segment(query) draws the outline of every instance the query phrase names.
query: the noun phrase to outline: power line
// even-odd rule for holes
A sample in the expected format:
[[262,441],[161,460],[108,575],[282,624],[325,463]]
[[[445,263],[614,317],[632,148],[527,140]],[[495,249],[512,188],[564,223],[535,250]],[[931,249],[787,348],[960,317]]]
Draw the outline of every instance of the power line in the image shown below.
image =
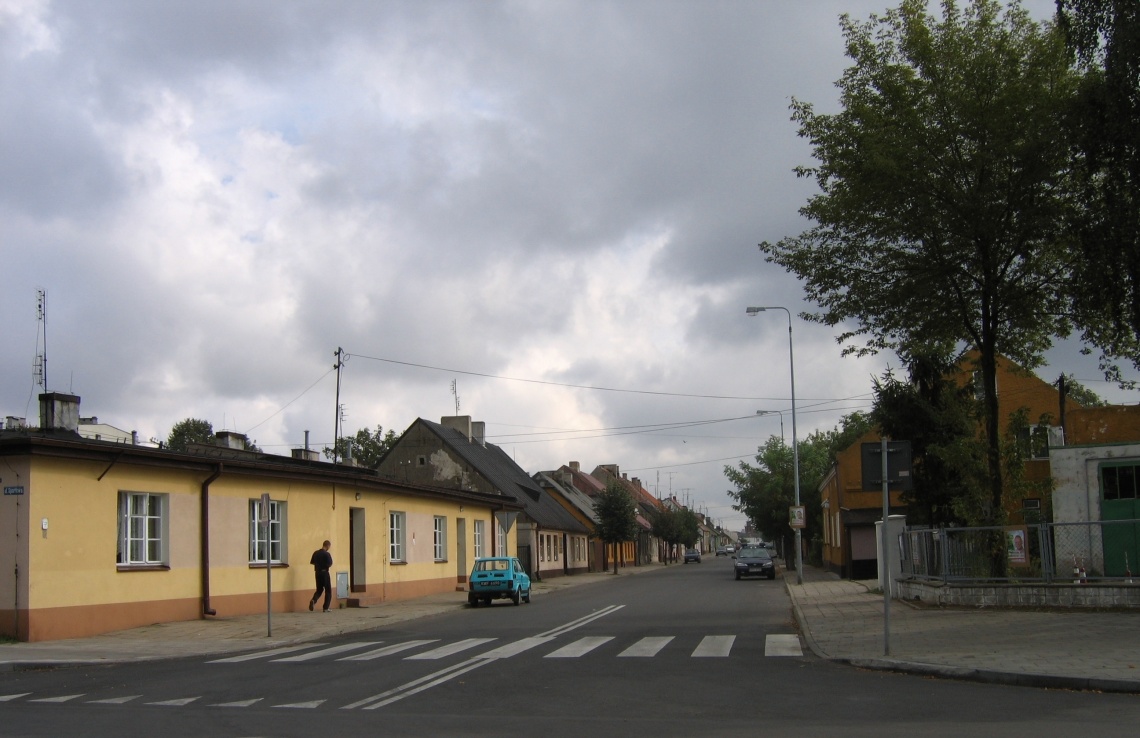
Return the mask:
[[[348,355],[368,360],[436,371],[509,381],[596,391],[634,394],[705,399],[734,400],[756,400],[779,401],[787,398],[747,396],[733,396],[681,393],[602,387],[507,376],[441,367],[392,359],[355,354]],[[833,398],[802,398],[807,400],[828,401],[839,401]]]

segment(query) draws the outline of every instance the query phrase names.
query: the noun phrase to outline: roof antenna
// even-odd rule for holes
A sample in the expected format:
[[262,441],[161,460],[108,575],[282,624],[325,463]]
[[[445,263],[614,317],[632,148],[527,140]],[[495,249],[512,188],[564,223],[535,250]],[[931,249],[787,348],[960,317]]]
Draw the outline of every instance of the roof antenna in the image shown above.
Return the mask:
[[37,340],[42,339],[42,348],[36,355],[33,368],[34,372],[33,377],[35,383],[40,385],[47,393],[46,352],[46,289],[37,289],[37,311],[39,326]]
[[460,410],[460,400],[459,396],[457,392],[457,382],[453,379],[451,383],[451,392],[454,398],[455,404],[455,414],[458,418]]

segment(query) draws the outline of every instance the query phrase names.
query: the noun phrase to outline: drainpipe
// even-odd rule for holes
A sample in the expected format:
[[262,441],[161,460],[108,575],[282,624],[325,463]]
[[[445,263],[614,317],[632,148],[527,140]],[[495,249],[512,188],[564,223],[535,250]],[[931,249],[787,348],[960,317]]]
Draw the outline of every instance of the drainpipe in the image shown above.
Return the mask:
[[202,608],[203,616],[214,616],[218,613],[210,606],[210,561],[209,538],[209,485],[223,474],[223,464],[218,463],[215,471],[202,483],[200,500],[201,552],[202,594]]

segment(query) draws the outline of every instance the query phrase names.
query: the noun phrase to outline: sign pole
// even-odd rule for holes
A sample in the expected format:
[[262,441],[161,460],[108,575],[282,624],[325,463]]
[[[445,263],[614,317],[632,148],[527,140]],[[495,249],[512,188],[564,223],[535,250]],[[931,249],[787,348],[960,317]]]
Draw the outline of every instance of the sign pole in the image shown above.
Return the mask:
[[883,574],[882,578],[884,601],[883,635],[885,656],[890,656],[890,623],[891,589],[890,552],[889,542],[890,538],[888,527],[889,509],[888,443],[888,439],[884,436],[881,440],[882,487],[882,529],[881,538]]

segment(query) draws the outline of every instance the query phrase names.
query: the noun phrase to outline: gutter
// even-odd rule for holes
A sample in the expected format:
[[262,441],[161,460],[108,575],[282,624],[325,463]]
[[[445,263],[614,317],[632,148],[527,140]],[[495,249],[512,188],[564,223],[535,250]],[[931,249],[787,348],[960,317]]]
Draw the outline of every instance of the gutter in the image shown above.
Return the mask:
[[214,472],[201,485],[200,507],[201,549],[202,603],[202,616],[216,616],[216,611],[211,607],[210,598],[210,560],[209,537],[209,487],[223,472],[223,464],[219,462]]

